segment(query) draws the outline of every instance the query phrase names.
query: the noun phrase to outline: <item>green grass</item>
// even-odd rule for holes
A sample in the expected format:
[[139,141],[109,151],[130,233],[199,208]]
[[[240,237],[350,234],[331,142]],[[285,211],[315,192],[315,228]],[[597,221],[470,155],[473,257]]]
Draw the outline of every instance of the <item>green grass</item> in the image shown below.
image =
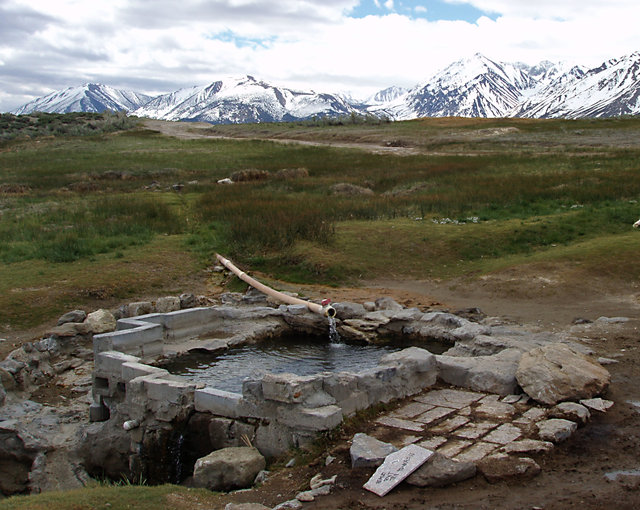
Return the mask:
[[[72,289],[104,289],[89,294],[111,300],[174,288],[177,273],[181,283],[203,281],[201,272],[217,250],[244,266],[290,282],[340,284],[385,276],[435,278],[481,273],[507,264],[570,253],[571,247],[601,241],[612,254],[640,214],[640,118],[602,120],[430,119],[394,123],[348,122],[341,125],[327,122],[211,126],[210,132],[238,139],[175,139],[141,127],[110,133],[104,131],[82,136],[15,137],[0,143],[0,306],[9,313],[1,327],[25,327],[50,318],[65,306],[81,306],[86,294]],[[256,137],[416,147],[425,153],[403,156],[375,154],[355,148],[285,144]],[[216,181],[242,170],[254,170],[268,178],[224,186]],[[330,191],[335,183],[347,183],[372,189],[373,195],[338,195]],[[154,257],[152,248],[163,253],[166,270],[151,274],[144,266],[144,257]],[[280,169],[308,169],[308,177],[279,178]],[[50,121],[86,127],[87,118],[61,116]],[[133,265],[146,276],[140,278],[126,267]],[[36,298],[25,290],[33,288],[43,289]]]
[[168,485],[149,487],[132,485],[128,486],[121,486],[99,486],[62,492],[53,492],[32,496],[17,496],[0,501],[0,510],[126,510],[130,509],[141,510],[154,510],[165,508],[192,510],[203,507],[212,509],[215,502],[215,494],[205,489],[187,489],[183,487]]

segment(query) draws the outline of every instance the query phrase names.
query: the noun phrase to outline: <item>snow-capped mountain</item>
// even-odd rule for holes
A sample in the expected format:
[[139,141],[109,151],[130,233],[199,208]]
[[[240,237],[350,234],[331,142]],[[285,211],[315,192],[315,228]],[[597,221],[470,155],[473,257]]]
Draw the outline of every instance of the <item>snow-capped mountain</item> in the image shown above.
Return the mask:
[[554,80],[545,87],[540,89],[512,112],[511,116],[542,118],[562,117],[567,118],[592,117],[605,117],[640,114],[640,51],[621,58],[609,60],[596,68],[586,71],[580,68],[574,68]]
[[392,86],[387,88],[376,93],[365,100],[364,103],[368,105],[383,105],[394,101],[408,92],[410,90],[405,88],[396,86]]
[[315,116],[332,116],[348,114],[356,110],[338,95],[317,93],[310,91],[297,91],[272,85],[263,81],[258,81],[250,75],[239,78],[228,78],[203,87],[195,87],[156,97],[133,113],[139,116],[146,116],[164,120],[177,120],[200,121],[215,123],[239,123],[287,121],[305,119]]
[[455,62],[437,74],[427,82],[418,86],[386,105],[369,108],[374,113],[384,113],[395,119],[402,120],[423,117],[463,116],[468,117],[503,117],[519,105],[525,91],[532,89],[538,82],[537,76],[549,73],[553,68],[552,64],[546,63],[532,73],[532,68],[522,64],[510,64],[496,62],[480,54]]
[[382,116],[397,120],[406,120],[421,117],[460,116],[473,117],[601,117],[640,114],[640,51],[621,58],[610,60],[593,69],[546,61],[533,66],[520,63],[505,63],[492,60],[480,54],[455,62],[426,81],[409,90],[398,87],[389,87],[364,100],[355,100],[346,95],[293,90],[258,80],[249,76],[222,79],[206,86],[187,88],[153,98],[135,92],[119,90],[104,85],[90,84],[54,93],[26,104],[12,113],[22,114],[37,111],[52,112],[126,110],[136,115],[168,120],[203,121],[213,123],[235,123],[289,121],[320,117],[333,117],[358,112]]
[[28,114],[36,111],[50,113],[87,112],[101,113],[107,110],[116,111],[132,111],[149,101],[152,97],[132,91],[118,89],[102,84],[89,83],[78,87],[71,87],[62,91],[55,92],[30,102],[13,111],[14,114]]
[[531,86],[531,78],[526,71],[515,65],[497,63],[477,53],[472,57],[455,62],[437,74],[426,83],[419,85],[382,109],[391,117],[399,120],[420,117],[466,116],[467,117],[502,117],[519,103],[523,90]]

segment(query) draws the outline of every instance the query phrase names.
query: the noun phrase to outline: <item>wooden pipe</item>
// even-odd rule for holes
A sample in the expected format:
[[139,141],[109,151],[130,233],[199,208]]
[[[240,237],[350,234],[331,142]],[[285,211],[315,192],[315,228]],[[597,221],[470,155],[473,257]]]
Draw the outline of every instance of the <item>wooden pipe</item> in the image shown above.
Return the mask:
[[328,302],[325,306],[296,298],[275,290],[259,282],[236,267],[232,262],[216,253],[216,258],[221,264],[232,272],[240,279],[261,292],[287,304],[298,305],[305,305],[311,312],[320,314],[331,318],[336,316],[336,311]]

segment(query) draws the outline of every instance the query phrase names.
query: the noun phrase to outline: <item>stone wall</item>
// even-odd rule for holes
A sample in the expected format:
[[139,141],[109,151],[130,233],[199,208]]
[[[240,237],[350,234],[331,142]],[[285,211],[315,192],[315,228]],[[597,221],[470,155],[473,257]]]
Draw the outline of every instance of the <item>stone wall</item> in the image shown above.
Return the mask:
[[[288,332],[327,333],[326,318],[310,313],[304,306],[224,306],[190,309],[118,320],[117,331],[94,336],[95,366],[91,417],[94,421],[109,420],[104,426],[112,432],[117,429],[129,438],[128,467],[132,475],[159,482],[174,481],[175,471],[165,457],[171,456],[189,468],[195,460],[218,448],[241,445],[247,439],[267,457],[279,456],[291,448],[305,446],[320,433],[335,428],[346,417],[371,406],[416,394],[434,385],[437,380],[473,390],[507,395],[517,391],[516,371],[523,353],[557,339],[526,334],[476,323],[449,313],[420,311],[385,302],[384,308],[345,303],[335,305],[338,315],[338,329],[342,337],[351,341],[374,342],[381,337],[397,337],[418,343],[436,340],[449,343],[452,347],[443,355],[435,355],[420,347],[412,347],[384,356],[375,368],[359,372],[321,373],[310,376],[287,374],[270,374],[244,381],[241,393],[233,393],[191,382],[150,364],[161,355],[170,356],[194,349],[216,351],[232,346],[278,336]],[[150,466],[157,470],[163,464],[166,468],[164,473],[149,474]]]

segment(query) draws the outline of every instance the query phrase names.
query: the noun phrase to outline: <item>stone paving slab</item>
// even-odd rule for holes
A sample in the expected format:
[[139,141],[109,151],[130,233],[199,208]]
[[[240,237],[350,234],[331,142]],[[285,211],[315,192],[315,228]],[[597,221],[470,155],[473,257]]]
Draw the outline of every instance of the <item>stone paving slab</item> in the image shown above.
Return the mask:
[[455,409],[451,408],[441,407],[436,407],[431,410],[415,418],[415,420],[419,422],[427,425],[435,422],[455,412]]
[[418,445],[427,449],[431,450],[435,450],[437,449],[448,441],[447,437],[439,436],[435,436],[430,438],[429,438],[419,442]]
[[500,447],[496,444],[484,442],[477,442],[454,457],[454,460],[462,462],[479,462]]
[[390,416],[399,418],[404,419],[411,419],[432,409],[436,406],[432,405],[426,404],[419,402],[412,402],[400,408],[399,408],[390,414]]
[[494,422],[483,421],[481,422],[477,422],[471,423],[455,431],[455,436],[466,439],[478,439],[482,437],[492,430],[499,426],[499,424]]
[[415,399],[416,400],[423,403],[441,407],[447,407],[455,409],[461,409],[469,405],[482,399],[485,395],[481,393],[460,390],[448,389],[438,390],[432,391]]
[[511,419],[516,413],[516,409],[513,405],[491,400],[484,401],[484,398],[480,405],[475,410],[476,415],[483,418],[498,420],[504,420]]
[[450,433],[468,423],[470,420],[468,417],[456,415],[451,418],[449,418],[437,425],[429,428],[429,432],[436,434],[446,434]]
[[553,447],[552,443],[538,440],[538,424],[547,418],[548,410],[533,404],[525,395],[512,395],[504,396],[452,389],[439,389],[425,392],[394,411],[376,420],[383,433],[388,435],[390,428],[397,429],[393,443],[398,447],[417,446],[436,451],[445,457],[462,462],[478,463],[498,452],[508,452],[514,455],[533,452],[538,453],[547,451]]
[[532,407],[532,408],[523,413],[520,417],[514,420],[513,423],[518,424],[531,424],[546,419],[547,413],[546,409],[536,407]]
[[376,420],[376,423],[386,426],[399,429],[408,430],[414,432],[423,432],[425,426],[421,423],[415,423],[417,422],[386,416],[384,416]]
[[449,458],[453,458],[465,449],[472,445],[474,443],[469,440],[462,440],[454,439],[449,441],[438,449],[438,453],[439,453]]
[[519,439],[522,435],[522,431],[516,426],[510,423],[504,423],[484,437],[483,441],[491,443],[495,443],[501,445],[505,445]]

